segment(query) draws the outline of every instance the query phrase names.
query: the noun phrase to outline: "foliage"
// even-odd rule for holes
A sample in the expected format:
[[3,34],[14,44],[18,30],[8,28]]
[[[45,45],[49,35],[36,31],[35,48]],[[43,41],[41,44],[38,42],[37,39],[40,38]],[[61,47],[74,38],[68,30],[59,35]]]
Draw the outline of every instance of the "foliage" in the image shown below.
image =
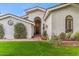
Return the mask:
[[78,40],[79,42],[79,32],[74,32],[76,33],[72,35],[71,38],[71,39],[76,40]]
[[4,34],[4,29],[2,25],[0,25],[0,39],[4,38],[5,32]]
[[51,44],[55,44],[58,39],[59,38],[55,35],[54,34],[51,38],[50,40],[49,38],[49,43]]
[[53,35],[51,38],[51,40],[50,38],[48,42],[54,46],[57,47],[62,45],[62,40],[58,37],[60,36]]
[[72,34],[72,32],[68,32],[67,34],[66,32],[66,40],[71,40],[71,38],[70,38]]
[[47,32],[45,31],[44,30],[42,38],[43,40],[47,40],[48,38]]
[[66,34],[62,32],[62,33],[59,34],[59,39],[60,39],[64,40],[66,36]]
[[72,40],[76,40],[76,34],[74,33],[72,33],[70,39]]
[[21,39],[26,38],[27,32],[26,33],[26,29],[24,25],[25,24],[19,23],[18,22],[15,26],[15,30],[14,37],[18,39]]

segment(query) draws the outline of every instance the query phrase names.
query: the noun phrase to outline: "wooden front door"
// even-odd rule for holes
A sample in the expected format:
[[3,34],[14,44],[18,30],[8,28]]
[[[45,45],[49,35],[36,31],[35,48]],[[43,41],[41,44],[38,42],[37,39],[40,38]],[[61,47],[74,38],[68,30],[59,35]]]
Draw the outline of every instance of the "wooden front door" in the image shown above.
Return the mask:
[[35,29],[35,33],[33,34],[37,35],[40,35],[41,33],[41,22],[40,18],[35,18],[35,22],[34,20],[35,24],[35,28],[33,29]]

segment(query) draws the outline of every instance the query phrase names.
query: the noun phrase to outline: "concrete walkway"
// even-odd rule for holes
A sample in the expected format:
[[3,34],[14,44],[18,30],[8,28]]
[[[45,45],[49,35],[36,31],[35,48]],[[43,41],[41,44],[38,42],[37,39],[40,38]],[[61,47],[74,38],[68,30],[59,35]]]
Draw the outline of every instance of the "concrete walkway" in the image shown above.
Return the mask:
[[26,39],[0,39],[0,41],[45,41],[47,40],[42,40],[41,37],[34,37],[36,38]]
[[[41,37],[33,37],[35,38],[27,39],[0,39],[0,41],[43,41],[47,42],[47,40],[42,40]],[[79,46],[79,41],[62,41],[63,45],[66,46]]]

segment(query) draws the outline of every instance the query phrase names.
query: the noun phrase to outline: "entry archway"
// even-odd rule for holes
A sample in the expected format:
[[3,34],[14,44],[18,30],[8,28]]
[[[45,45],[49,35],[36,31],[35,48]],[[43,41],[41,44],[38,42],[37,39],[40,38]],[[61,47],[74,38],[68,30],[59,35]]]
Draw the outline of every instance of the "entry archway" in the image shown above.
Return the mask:
[[41,18],[39,17],[35,17],[34,22],[35,23],[34,30],[34,35],[41,35]]

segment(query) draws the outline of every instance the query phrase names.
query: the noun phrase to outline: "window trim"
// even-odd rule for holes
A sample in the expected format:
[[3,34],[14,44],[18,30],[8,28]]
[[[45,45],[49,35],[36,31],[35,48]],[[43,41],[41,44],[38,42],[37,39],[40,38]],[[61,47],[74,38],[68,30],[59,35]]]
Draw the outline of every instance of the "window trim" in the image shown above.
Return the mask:
[[[71,15],[67,15],[69,16],[66,16],[65,21],[65,31],[66,33],[71,32],[73,32],[73,17]],[[68,30],[68,27],[66,26],[70,25],[66,23],[68,23],[68,20],[72,21],[71,22],[71,29],[70,29]],[[69,17],[71,17],[71,19],[67,19]],[[68,31],[70,30],[72,31]]]

